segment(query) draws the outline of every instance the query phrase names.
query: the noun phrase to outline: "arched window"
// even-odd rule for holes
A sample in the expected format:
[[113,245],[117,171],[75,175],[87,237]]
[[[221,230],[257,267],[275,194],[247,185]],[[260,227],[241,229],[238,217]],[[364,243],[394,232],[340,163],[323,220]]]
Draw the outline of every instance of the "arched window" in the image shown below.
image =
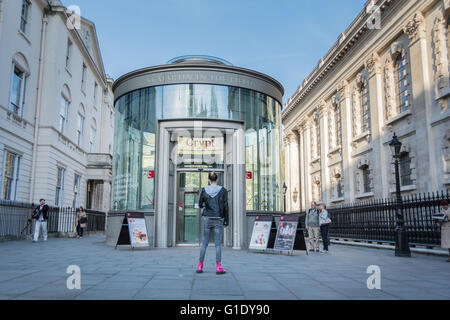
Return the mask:
[[336,97],[332,97],[331,106],[329,110],[328,128],[329,148],[333,149],[341,145],[341,120],[340,101]]
[[368,86],[366,82],[362,82],[360,89],[360,94],[359,96],[360,98],[361,114],[359,115],[361,123],[361,134],[370,130],[370,116],[369,97]]
[[10,90],[10,102],[9,109],[13,112],[22,117],[26,99],[26,86],[30,71],[28,63],[25,57],[20,53],[16,53],[13,58],[12,65],[11,87]]
[[408,110],[409,108],[408,93],[407,88],[408,90],[407,70],[406,66],[407,62],[405,54],[399,54],[396,59],[394,63],[395,80],[396,88],[396,98],[398,113],[400,113]]
[[59,122],[59,131],[64,134],[65,134],[65,130],[67,125],[68,120],[69,104],[70,106],[71,97],[70,90],[68,86],[64,84],[63,89],[61,95],[60,107]]
[[90,146],[90,153],[95,153],[96,139],[97,131],[97,127],[95,119],[93,118],[92,120],[89,144]]
[[77,117],[78,117],[77,122],[77,145],[81,147],[82,145],[83,138],[84,132],[85,112],[85,109],[82,103],[80,106],[79,111]]

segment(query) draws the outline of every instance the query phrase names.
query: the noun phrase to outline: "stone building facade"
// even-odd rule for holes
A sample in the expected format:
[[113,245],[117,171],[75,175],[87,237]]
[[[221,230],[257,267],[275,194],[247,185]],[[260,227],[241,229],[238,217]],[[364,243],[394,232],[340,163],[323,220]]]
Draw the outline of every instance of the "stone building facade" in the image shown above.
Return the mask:
[[107,211],[110,207],[110,194],[114,123],[114,116],[112,86],[113,81],[106,76],[94,24],[85,18],[78,19],[57,0],[0,0],[0,190],[0,199],[6,200],[37,203],[40,198],[45,198],[48,204],[63,207],[76,207],[81,205],[93,209]]
[[311,73],[287,102],[283,111],[284,136],[286,163],[287,211],[305,210],[313,199],[331,205],[381,198],[390,197],[395,190],[394,162],[388,145],[395,132],[402,143],[400,166],[401,189],[403,194],[419,193],[450,189],[450,113],[449,109],[450,87],[449,74],[450,0],[374,0],[366,2],[366,6]]

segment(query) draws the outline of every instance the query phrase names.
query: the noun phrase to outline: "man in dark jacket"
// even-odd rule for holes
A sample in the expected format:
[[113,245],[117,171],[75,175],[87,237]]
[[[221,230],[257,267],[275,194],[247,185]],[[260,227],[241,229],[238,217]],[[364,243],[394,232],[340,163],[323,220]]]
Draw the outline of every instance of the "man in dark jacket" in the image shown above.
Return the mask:
[[213,172],[208,175],[209,185],[202,189],[199,200],[199,207],[204,208],[203,212],[204,222],[204,234],[197,271],[197,273],[203,273],[203,264],[207,246],[209,242],[211,230],[214,230],[214,235],[216,251],[216,274],[223,274],[227,272],[221,267],[221,251],[223,231],[224,226],[228,226],[228,207],[227,190],[223,187],[218,185],[217,182],[218,176]]
[[40,205],[35,208],[33,213],[33,217],[36,221],[35,225],[35,229],[33,242],[37,242],[39,237],[41,227],[43,230],[43,237],[44,241],[47,241],[47,229],[48,213],[49,207],[45,204],[45,200],[44,199],[40,199]]

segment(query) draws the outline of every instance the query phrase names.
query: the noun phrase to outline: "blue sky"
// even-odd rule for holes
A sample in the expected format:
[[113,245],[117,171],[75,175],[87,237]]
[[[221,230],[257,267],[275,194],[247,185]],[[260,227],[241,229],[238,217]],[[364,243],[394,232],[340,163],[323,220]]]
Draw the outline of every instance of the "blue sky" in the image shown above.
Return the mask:
[[292,95],[303,80],[313,69],[337,39],[364,7],[366,0],[198,0],[62,0],[65,6],[76,5],[80,7],[82,16],[94,22],[96,26],[105,67],[108,74],[115,79],[123,74],[142,67],[163,64],[173,57],[190,54],[200,54],[216,56],[226,59],[236,66],[252,69],[265,73],[280,81],[285,88],[284,102]]

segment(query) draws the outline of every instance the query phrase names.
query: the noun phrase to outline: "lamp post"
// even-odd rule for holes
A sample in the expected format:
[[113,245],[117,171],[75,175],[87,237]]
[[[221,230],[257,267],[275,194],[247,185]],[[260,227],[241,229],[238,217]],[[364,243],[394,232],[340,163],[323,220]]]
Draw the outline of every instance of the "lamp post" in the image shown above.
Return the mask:
[[407,237],[406,231],[404,227],[404,218],[402,208],[402,200],[400,188],[399,162],[402,143],[398,139],[395,132],[393,138],[389,145],[393,157],[395,160],[395,169],[396,191],[396,224],[395,247],[395,255],[402,257],[410,257],[411,254]]
[[286,212],[286,199],[287,187],[285,183],[284,182],[282,190],[284,198],[284,212]]

